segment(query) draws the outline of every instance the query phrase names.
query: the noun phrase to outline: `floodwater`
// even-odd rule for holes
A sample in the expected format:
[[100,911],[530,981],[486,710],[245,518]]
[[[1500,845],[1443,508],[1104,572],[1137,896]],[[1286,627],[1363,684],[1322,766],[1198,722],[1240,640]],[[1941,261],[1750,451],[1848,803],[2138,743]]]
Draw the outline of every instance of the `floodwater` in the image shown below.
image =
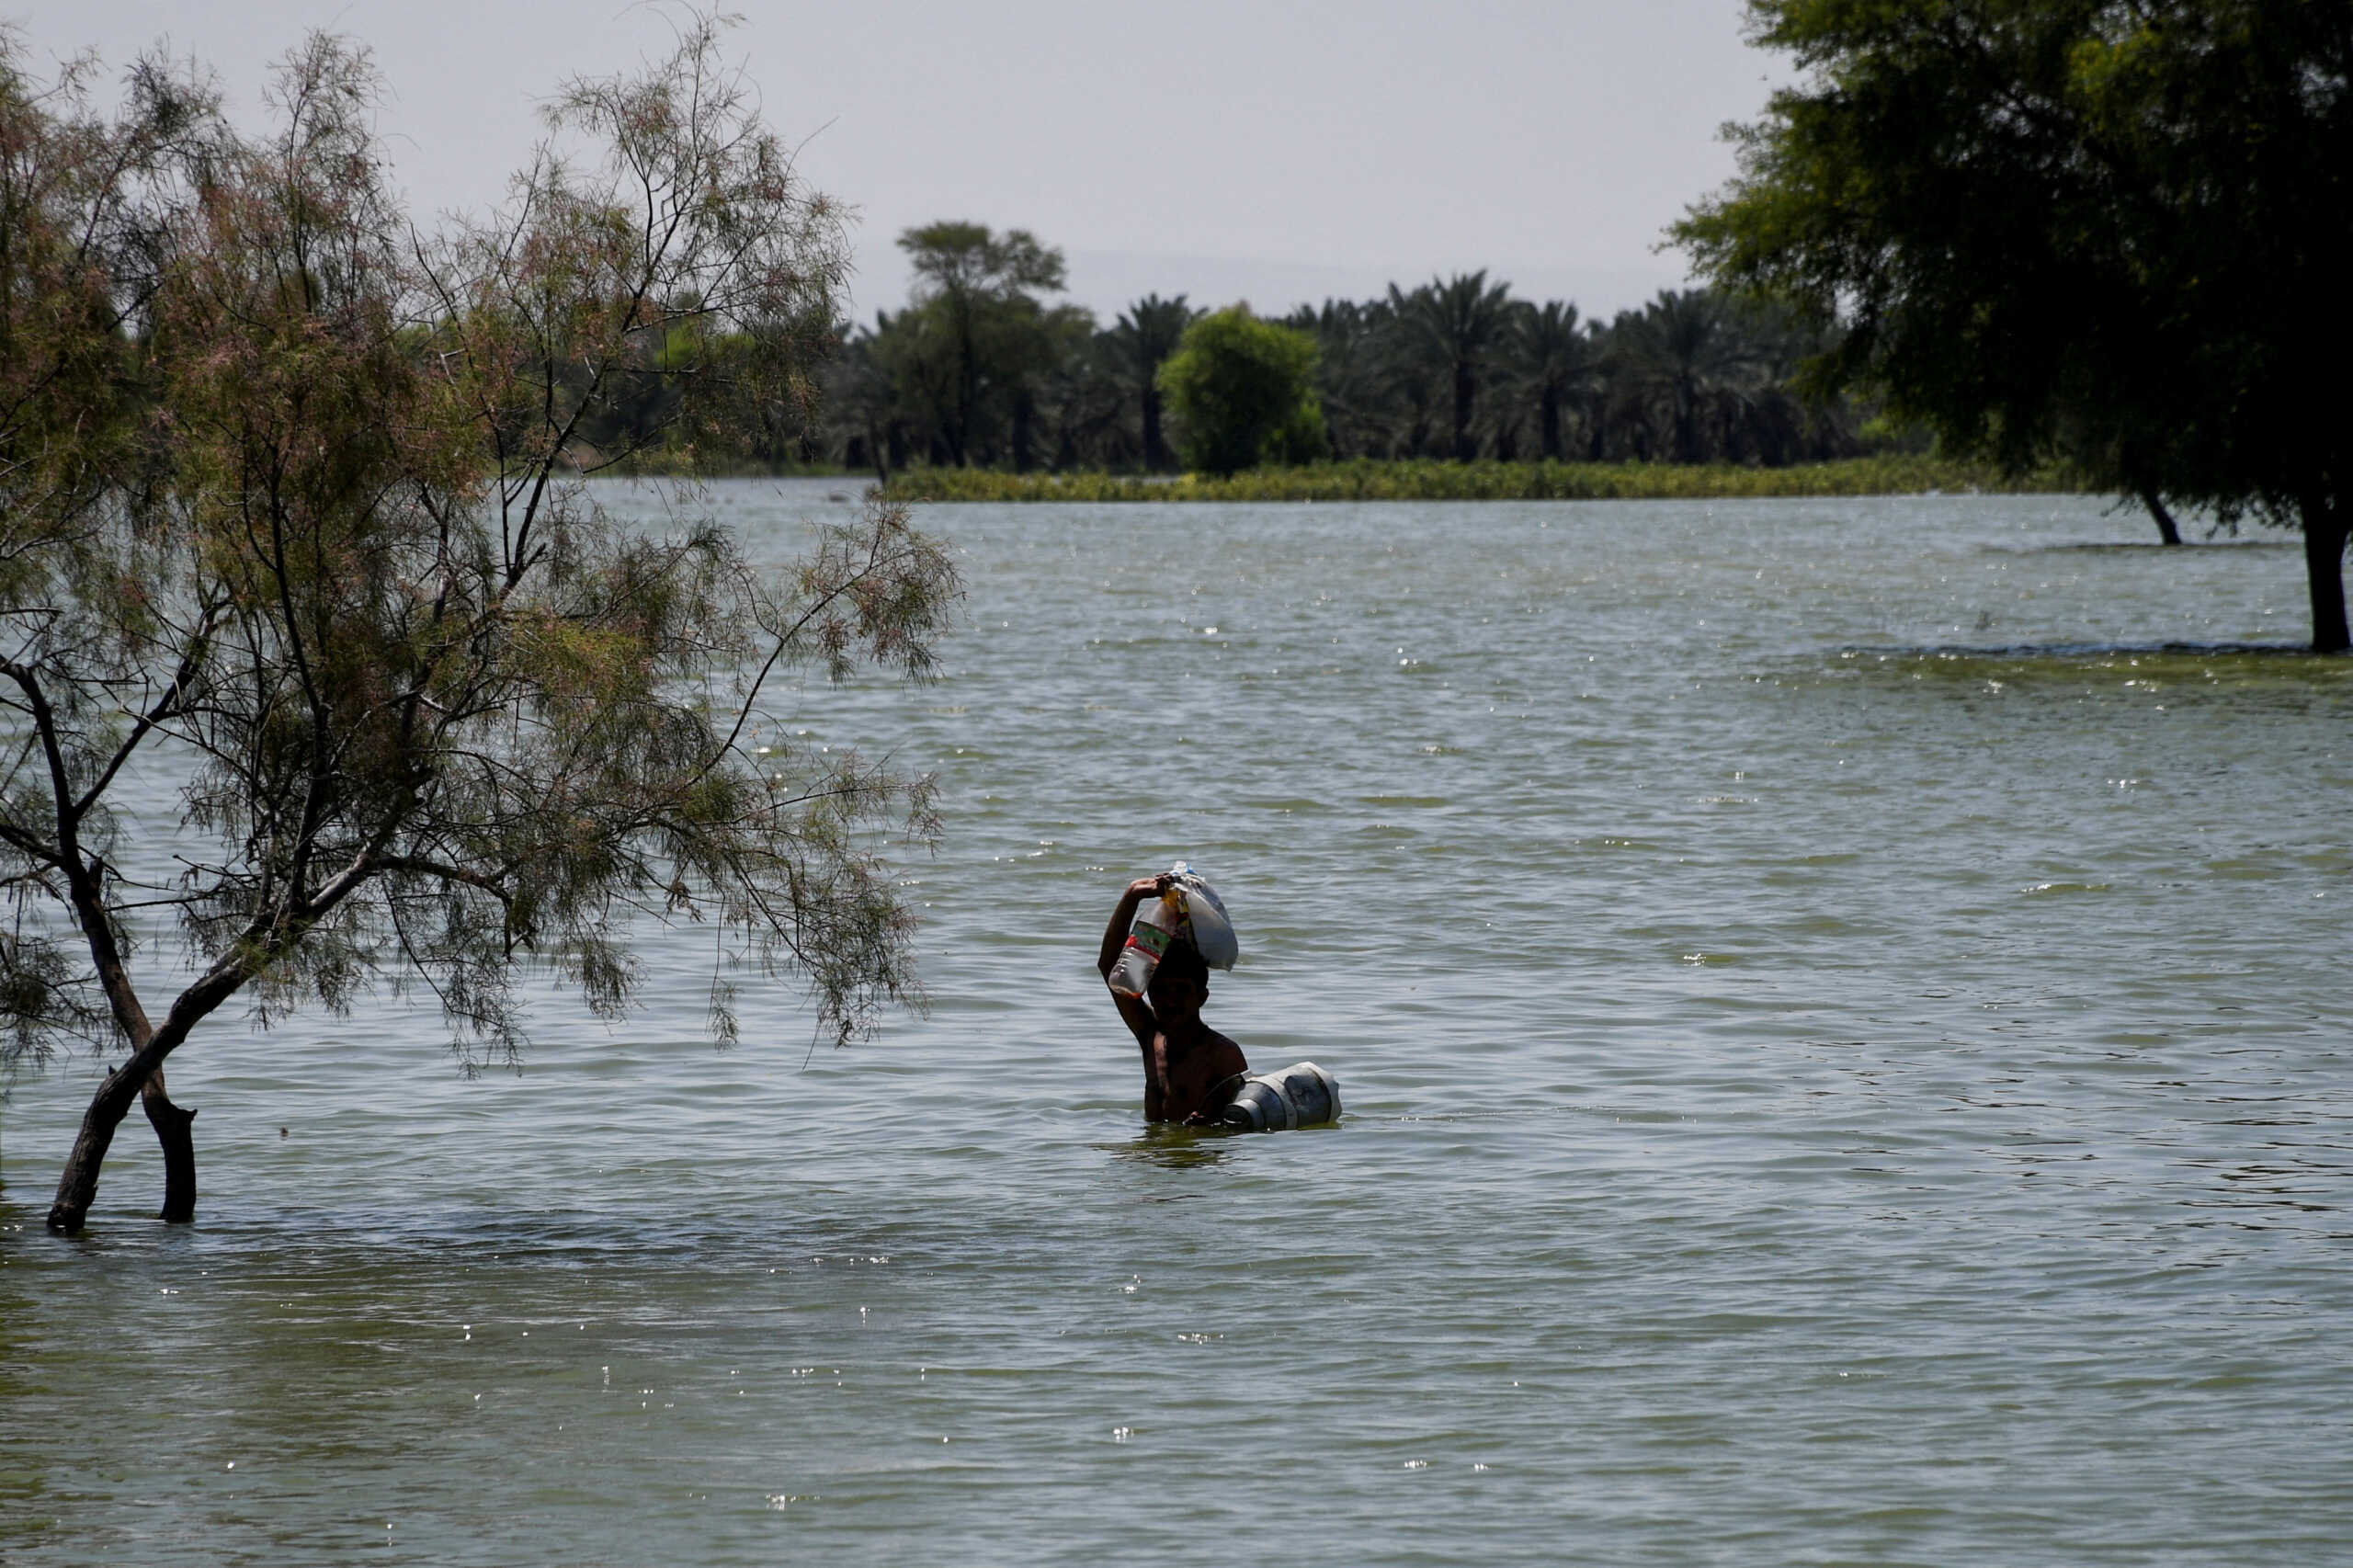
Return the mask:
[[[655,944],[649,1009],[614,1030],[547,996],[525,1072],[458,1078],[436,1018],[387,1002],[257,1034],[231,1019],[174,1059],[175,1096],[199,1108],[200,1222],[163,1228],[152,1138],[131,1119],[83,1239],[40,1225],[92,1064],[20,1083],[0,1126],[0,1556],[11,1563],[2315,1563],[2353,1562],[2353,1066],[2346,1024],[2353,892],[2353,664],[2283,653],[2306,634],[2300,553],[2257,543],[2158,551],[2145,520],[2078,499],[1959,497],[1814,503],[928,509],[962,554],[972,598],[936,685],[806,689],[787,729],[939,773],[949,839],[908,868],[934,1007],[845,1052],[818,1049],[792,996],[748,997],[745,1044],[722,1054],[701,1040],[707,938]],[[1208,1010],[1262,1068],[1313,1058],[1338,1075],[1348,1114],[1333,1131],[1227,1138],[1142,1130],[1138,1062],[1091,967],[1118,887],[1182,855],[1220,884],[1245,949]],[[779,560],[827,487],[744,483],[714,504]]]

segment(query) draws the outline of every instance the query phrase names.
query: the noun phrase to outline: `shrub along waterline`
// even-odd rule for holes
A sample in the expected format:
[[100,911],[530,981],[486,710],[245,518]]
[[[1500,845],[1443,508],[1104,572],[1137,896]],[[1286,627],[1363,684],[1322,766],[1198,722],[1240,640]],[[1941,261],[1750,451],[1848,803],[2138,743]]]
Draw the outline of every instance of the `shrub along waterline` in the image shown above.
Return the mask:
[[892,500],[946,502],[1226,502],[1692,499],[1919,494],[1938,493],[2080,493],[2085,486],[2058,469],[2006,476],[1995,468],[1914,456],[1884,456],[1834,462],[1771,468],[1712,465],[1358,460],[1339,463],[1253,469],[1222,478],[1195,473],[1165,478],[1098,472],[1030,473],[947,468],[911,470],[894,476],[881,494]]

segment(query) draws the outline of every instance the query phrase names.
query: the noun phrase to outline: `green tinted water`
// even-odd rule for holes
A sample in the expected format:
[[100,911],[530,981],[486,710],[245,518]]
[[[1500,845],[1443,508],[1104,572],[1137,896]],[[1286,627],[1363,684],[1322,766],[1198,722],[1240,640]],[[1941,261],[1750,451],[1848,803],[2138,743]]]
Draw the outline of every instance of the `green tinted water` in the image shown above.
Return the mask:
[[[817,1052],[791,997],[753,998],[736,1051],[702,1044],[700,942],[656,946],[656,1006],[611,1033],[551,998],[524,1074],[457,1080],[434,1017],[392,1006],[199,1039],[173,1065],[204,1159],[201,1222],[160,1228],[152,1140],[128,1123],[85,1238],[49,1238],[39,1220],[90,1080],[87,1062],[20,1085],[0,1125],[0,1555],[11,1562],[1079,1563],[1147,1562],[2188,1563],[2353,1562],[2353,1160],[2345,960],[2353,899],[2353,665],[2244,649],[2303,635],[2301,556],[2288,549],[2139,549],[2146,524],[2079,501],[1959,498],[1812,504],[930,509],[965,552],[972,615],[935,687],[809,689],[790,727],[939,770],[950,836],[938,860],[911,866],[936,1010],[847,1053]],[[1220,883],[1245,947],[1208,1011],[1264,1067],[1311,1057],[1337,1073],[1350,1113],[1339,1130],[1236,1141],[1142,1131],[1138,1065],[1091,965],[1118,885],[1182,854]],[[825,488],[740,484],[718,501],[779,559]]]

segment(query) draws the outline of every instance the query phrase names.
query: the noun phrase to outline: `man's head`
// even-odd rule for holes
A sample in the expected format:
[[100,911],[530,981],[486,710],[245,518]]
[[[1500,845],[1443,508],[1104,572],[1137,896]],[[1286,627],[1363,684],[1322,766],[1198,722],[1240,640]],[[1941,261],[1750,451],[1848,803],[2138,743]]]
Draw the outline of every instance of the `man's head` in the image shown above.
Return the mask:
[[1189,941],[1178,939],[1171,941],[1147,985],[1145,995],[1154,1016],[1164,1023],[1195,1019],[1208,994],[1208,968],[1197,948]]

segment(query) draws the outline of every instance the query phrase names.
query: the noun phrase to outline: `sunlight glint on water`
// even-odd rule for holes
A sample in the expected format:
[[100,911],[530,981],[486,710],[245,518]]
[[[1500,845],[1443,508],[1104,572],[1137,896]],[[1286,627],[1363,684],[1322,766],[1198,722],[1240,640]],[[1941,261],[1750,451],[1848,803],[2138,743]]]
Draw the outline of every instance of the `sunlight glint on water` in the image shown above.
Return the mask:
[[[781,738],[882,751],[940,774],[949,841],[909,868],[935,1010],[802,1069],[810,1022],[790,997],[752,998],[739,1050],[702,1044],[702,938],[657,943],[650,1010],[611,1033],[550,996],[527,1073],[459,1081],[434,1017],[391,1007],[201,1037],[174,1062],[175,1096],[200,1108],[201,1223],[160,1228],[153,1142],[128,1123],[86,1239],[49,1239],[39,1219],[91,1079],[86,1062],[21,1085],[0,1121],[0,1555],[13,1564],[236,1562],[605,1563],[1266,1562],[2179,1563],[2353,1562],[2346,969],[2353,891],[2353,665],[2245,650],[2304,635],[2301,556],[2278,547],[2140,548],[2153,529],[2087,501],[1958,498],[1835,503],[930,509],[962,552],[972,600],[938,685],[805,690]],[[1245,947],[1209,1013],[1267,1068],[1310,1056],[1337,1073],[1350,1114],[1336,1131],[1222,1141],[1141,1132],[1138,1069],[1091,966],[1119,883],[1183,856],[1219,883]],[[742,483],[714,499],[764,555],[783,560],[829,487]]]

